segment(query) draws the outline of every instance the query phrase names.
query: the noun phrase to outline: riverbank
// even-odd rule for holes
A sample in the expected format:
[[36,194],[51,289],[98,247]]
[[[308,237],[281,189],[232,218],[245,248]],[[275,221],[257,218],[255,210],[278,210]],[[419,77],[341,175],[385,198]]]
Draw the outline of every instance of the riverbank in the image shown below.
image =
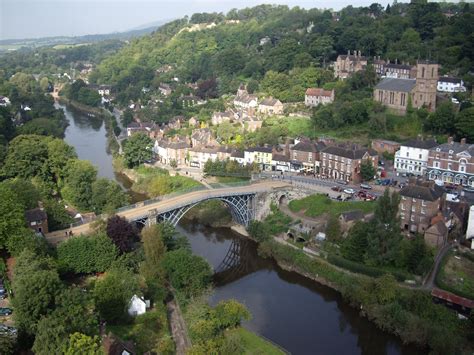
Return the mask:
[[382,330],[399,336],[404,343],[411,343],[420,347],[420,351],[427,346],[435,353],[459,353],[470,352],[473,347],[470,336],[469,324],[459,320],[454,312],[432,302],[430,294],[426,291],[405,289],[397,285],[396,281],[389,276],[375,279],[347,274],[306,255],[301,251],[280,244],[272,240],[263,242],[259,246],[259,253],[265,257],[272,257],[282,269],[295,272],[339,292],[348,303],[353,307],[360,310],[360,315],[365,317]]

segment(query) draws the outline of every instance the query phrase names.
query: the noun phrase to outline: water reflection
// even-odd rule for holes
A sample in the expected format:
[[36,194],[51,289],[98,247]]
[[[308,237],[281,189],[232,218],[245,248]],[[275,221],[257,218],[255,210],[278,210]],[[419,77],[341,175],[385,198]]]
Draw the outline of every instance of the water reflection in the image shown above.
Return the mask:
[[178,228],[179,232],[187,236],[194,253],[207,259],[216,272],[215,278],[216,288],[209,301],[214,304],[221,300],[233,298],[245,304],[251,311],[253,318],[245,326],[279,344],[294,354],[417,354],[422,353],[419,349],[403,346],[398,338],[382,332],[366,319],[359,316],[358,311],[346,304],[339,293],[295,273],[283,270],[271,260],[263,259],[258,256],[255,243],[233,234],[230,230],[221,228],[213,229],[183,220]]

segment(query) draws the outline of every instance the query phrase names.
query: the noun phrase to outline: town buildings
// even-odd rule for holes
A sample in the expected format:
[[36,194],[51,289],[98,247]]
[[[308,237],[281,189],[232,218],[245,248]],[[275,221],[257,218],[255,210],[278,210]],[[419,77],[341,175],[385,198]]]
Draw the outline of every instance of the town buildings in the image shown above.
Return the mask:
[[379,139],[374,139],[371,144],[371,148],[380,154],[387,153],[391,154],[395,154],[398,149],[400,149],[400,143],[394,141]]
[[402,114],[406,112],[409,102],[415,108],[425,107],[432,112],[436,109],[436,94],[438,78],[438,64],[432,63],[428,61],[418,61],[416,68],[416,79],[397,78],[387,77],[377,84],[374,90],[374,100],[379,102],[391,109],[397,113]]
[[465,137],[459,142],[455,142],[452,137],[449,137],[447,143],[435,146],[429,149],[426,171],[427,179],[441,181],[445,183],[474,187],[474,144],[467,144]]
[[303,139],[290,148],[290,157],[292,161],[299,162],[301,163],[302,168],[309,172],[315,173],[319,170],[320,152],[327,146],[321,142],[315,143],[307,139]]
[[376,151],[366,148],[330,146],[321,151],[320,156],[320,162],[319,173],[323,176],[330,178],[349,182],[358,183],[362,181],[361,170],[361,164],[365,161],[370,162],[375,169],[377,169],[378,163],[378,155]]
[[349,77],[354,73],[363,70],[367,65],[367,58],[364,56],[362,56],[360,51],[355,51],[351,55],[349,50],[347,55],[339,55],[334,65],[334,72],[336,78],[345,79]]
[[234,107],[247,109],[252,108],[256,108],[258,105],[258,99],[257,95],[253,95],[249,94],[245,86],[244,85],[240,85],[233,103],[234,103]]
[[309,88],[306,90],[305,97],[305,105],[311,107],[315,107],[319,105],[320,104],[326,104],[330,103],[334,101],[335,95],[334,89],[332,90],[326,90],[319,88]]
[[280,100],[270,97],[263,100],[262,100],[258,106],[258,111],[263,114],[266,115],[279,115],[283,114],[284,107]]
[[399,212],[402,230],[413,233],[419,233],[424,234],[431,224],[431,219],[438,214],[442,206],[442,197],[444,193],[444,190],[432,181],[422,181],[415,178],[412,178],[407,186],[406,186],[400,190],[400,197]]
[[444,76],[443,76],[438,79],[437,87],[437,91],[444,92],[452,93],[455,92],[464,92],[466,91],[466,87],[464,86],[464,82],[460,79],[452,77]]
[[258,165],[261,170],[268,171],[272,170],[272,155],[273,149],[270,147],[255,147],[244,150],[244,160],[246,165],[254,163]]
[[400,149],[395,153],[394,168],[398,173],[407,173],[417,175],[419,176],[424,175],[428,162],[429,150],[439,144],[434,139],[424,140],[418,137],[418,139],[409,141],[400,145]]

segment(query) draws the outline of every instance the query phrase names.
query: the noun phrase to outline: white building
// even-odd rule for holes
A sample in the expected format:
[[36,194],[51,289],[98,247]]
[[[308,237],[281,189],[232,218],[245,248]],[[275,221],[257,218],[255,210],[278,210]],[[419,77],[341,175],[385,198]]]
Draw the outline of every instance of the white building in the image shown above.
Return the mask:
[[203,169],[205,164],[208,160],[215,161],[218,157],[218,149],[211,147],[198,147],[189,149],[189,165],[192,167]]
[[469,240],[470,238],[471,242],[471,249],[474,249],[474,205],[470,207],[469,215],[468,219],[468,223],[466,233],[466,239]]
[[444,92],[464,92],[466,91],[466,87],[464,86],[464,82],[460,79],[452,77],[444,76],[438,79],[437,87],[437,91]]
[[319,88],[309,88],[306,90],[305,97],[305,105],[311,107],[315,107],[319,105],[319,104],[323,104],[324,105],[333,102],[335,97],[334,92],[334,90],[326,90]]
[[146,313],[146,309],[150,307],[150,302],[136,295],[134,295],[131,299],[129,303],[128,309],[128,313],[130,316],[134,316],[141,315],[145,313]]
[[11,104],[11,103],[8,97],[2,96],[0,96],[0,107],[6,107]]
[[401,145],[399,150],[395,153],[394,167],[397,172],[402,173],[410,173],[416,175],[423,175],[427,166],[429,154],[429,149],[430,149],[438,145],[435,140],[424,140],[419,139],[415,140],[409,141]]

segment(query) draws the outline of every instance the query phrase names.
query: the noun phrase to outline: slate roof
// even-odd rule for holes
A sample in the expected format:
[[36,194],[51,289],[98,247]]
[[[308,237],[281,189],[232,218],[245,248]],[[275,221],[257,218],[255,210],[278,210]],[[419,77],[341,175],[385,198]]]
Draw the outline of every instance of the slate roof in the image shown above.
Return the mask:
[[412,185],[408,185],[400,190],[400,195],[402,196],[429,201],[436,201],[444,194],[444,190],[439,186],[433,183],[432,187],[416,183],[418,184]]
[[355,221],[360,220],[364,218],[364,214],[362,211],[358,210],[353,210],[355,211],[350,211],[341,213],[341,217],[347,222],[351,221]]
[[438,146],[438,144],[434,139],[424,140],[414,139],[416,140],[410,140],[400,145],[410,147],[416,148],[423,149],[430,149]]
[[308,141],[301,141],[295,145],[291,148],[291,150],[298,151],[311,152],[315,152],[320,151],[326,147],[326,145],[325,144],[321,142],[315,143]]
[[431,233],[435,233],[442,236],[447,235],[448,231],[448,229],[445,224],[442,220],[441,220],[436,223],[432,225],[428,228],[426,232]]
[[440,82],[444,82],[451,83],[459,84],[461,83],[461,79],[456,78],[452,77],[448,77],[442,76],[444,77],[439,77],[438,81]]
[[331,97],[332,95],[332,91],[330,90],[325,90],[321,88],[308,88],[305,94],[308,96],[322,96]]
[[287,155],[282,154],[273,154],[272,156],[272,160],[274,161],[287,162],[291,160],[286,156]]
[[408,65],[400,64],[389,63],[385,65],[385,68],[398,69],[412,70],[412,66]]
[[47,215],[45,211],[39,208],[34,208],[36,209],[33,209],[25,211],[25,217],[28,223],[29,222],[43,221],[47,219]]
[[343,157],[345,158],[354,159],[362,159],[365,154],[367,153],[371,156],[376,156],[379,154],[374,150],[365,148],[359,149],[350,149],[342,147],[334,146],[330,146],[322,150],[322,152],[325,153]]
[[231,155],[231,157],[238,158],[244,158],[244,153],[243,151],[235,150],[237,151],[233,151]]
[[442,144],[436,147],[437,150],[439,148],[441,152],[448,152],[451,150],[456,154],[460,153],[461,152],[466,151],[472,156],[474,156],[474,144],[462,144],[459,142],[451,142],[453,143],[448,143]]
[[407,93],[411,92],[414,88],[416,84],[416,80],[412,79],[387,78],[385,78],[380,82],[376,85],[375,89],[392,91],[401,92],[407,92]]
[[257,152],[268,153],[272,153],[272,148],[270,147],[254,147],[246,150],[250,152],[252,151]]
[[346,55],[339,55],[338,58],[339,59],[345,60],[347,58],[351,61],[363,61],[367,60],[365,56]]
[[281,103],[278,99],[270,98],[265,98],[260,104],[260,105],[267,106],[272,106],[272,107],[279,103],[281,104]]

